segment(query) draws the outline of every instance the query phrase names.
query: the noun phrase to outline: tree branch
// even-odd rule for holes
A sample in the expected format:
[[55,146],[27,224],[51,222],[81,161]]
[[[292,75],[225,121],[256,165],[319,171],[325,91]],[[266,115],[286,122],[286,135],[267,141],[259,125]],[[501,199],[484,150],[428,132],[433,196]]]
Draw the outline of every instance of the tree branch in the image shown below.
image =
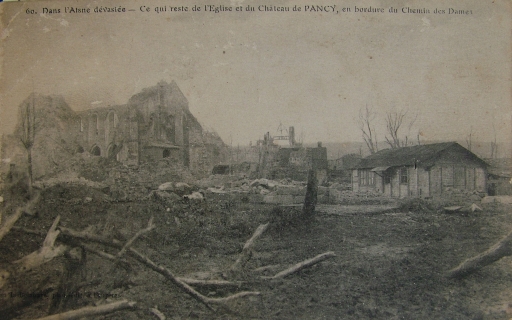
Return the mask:
[[238,287],[243,283],[239,282],[235,282],[224,280],[201,280],[189,278],[177,277],[177,279],[185,283],[190,285],[203,286],[227,286]]
[[255,242],[263,233],[268,227],[269,223],[263,224],[258,226],[258,227],[255,231],[252,236],[245,244],[240,255],[233,265],[231,266],[230,271],[235,272],[239,271],[245,267],[246,263],[250,260],[252,253],[252,248]]
[[161,320],[166,320],[166,318],[164,314],[156,308],[151,308],[149,309],[151,313],[152,313]]
[[131,301],[125,300],[120,301],[111,303],[103,305],[97,306],[91,306],[78,309],[74,310],[37,319],[38,320],[67,320],[78,319],[86,317],[89,317],[106,314],[125,309],[133,308],[136,303]]
[[[166,268],[157,264],[133,248],[129,247],[127,250],[131,256],[154,271],[162,275],[186,293],[204,305],[210,310],[215,311],[210,304],[215,303],[223,303],[238,298],[251,295],[260,295],[260,292],[243,292],[223,298],[209,298],[199,293],[181,279],[174,276],[172,272]],[[79,239],[85,241],[94,242],[116,248],[121,248],[124,246],[118,241],[109,239],[96,235],[89,234],[84,232],[80,232],[67,228],[61,228],[62,233],[65,237]],[[34,234],[41,234],[37,231],[22,228],[15,228],[17,230]]]
[[118,260],[119,259],[133,243],[135,240],[145,233],[146,233],[152,230],[156,227],[154,223],[153,222],[153,216],[149,219],[147,227],[144,229],[139,230],[131,239],[126,242],[126,243],[118,253],[117,256]]
[[311,267],[313,265],[325,260],[336,256],[334,252],[330,251],[316,256],[312,258],[299,263],[287,269],[280,272],[272,277],[267,277],[264,279],[276,279],[283,278],[287,276],[297,272],[305,268]]

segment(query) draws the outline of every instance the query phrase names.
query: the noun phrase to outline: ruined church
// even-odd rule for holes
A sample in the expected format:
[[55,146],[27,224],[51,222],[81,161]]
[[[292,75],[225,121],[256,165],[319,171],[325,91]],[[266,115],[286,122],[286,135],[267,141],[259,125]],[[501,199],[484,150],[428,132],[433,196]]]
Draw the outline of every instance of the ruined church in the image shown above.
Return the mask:
[[[44,96],[33,94],[20,104],[20,109],[27,104],[34,104],[39,133],[36,136],[35,150],[36,158],[35,169],[38,177],[49,172],[49,166],[73,154],[87,152],[94,156],[102,157],[117,161],[126,165],[134,165],[166,159],[188,168],[193,172],[207,174],[214,165],[225,162],[229,153],[227,147],[216,133],[205,131],[189,110],[188,101],[174,81],[170,83],[162,81],[155,86],[144,89],[130,98],[126,104],[102,107],[76,112],[72,110],[61,96]],[[2,138],[2,158],[22,164],[24,151],[16,139],[16,129],[14,135]]]

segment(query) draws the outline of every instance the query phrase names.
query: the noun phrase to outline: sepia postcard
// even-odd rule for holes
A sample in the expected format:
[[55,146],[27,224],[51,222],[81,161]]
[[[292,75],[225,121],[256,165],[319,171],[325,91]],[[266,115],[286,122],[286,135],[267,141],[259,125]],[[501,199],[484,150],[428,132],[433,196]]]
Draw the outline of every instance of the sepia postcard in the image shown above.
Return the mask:
[[512,319],[512,40],[512,4],[506,0],[388,0],[296,0],[230,0],[208,1],[121,0],[11,1],[0,4],[0,319]]

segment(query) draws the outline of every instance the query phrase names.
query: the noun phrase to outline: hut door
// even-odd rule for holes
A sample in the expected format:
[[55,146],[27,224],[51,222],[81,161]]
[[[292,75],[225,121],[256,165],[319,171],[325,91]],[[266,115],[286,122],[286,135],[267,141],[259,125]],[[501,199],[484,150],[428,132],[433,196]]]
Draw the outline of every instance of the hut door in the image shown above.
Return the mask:
[[383,192],[384,194],[389,196],[393,196],[391,181],[392,181],[391,174],[393,173],[389,171],[385,171],[387,172],[383,172]]

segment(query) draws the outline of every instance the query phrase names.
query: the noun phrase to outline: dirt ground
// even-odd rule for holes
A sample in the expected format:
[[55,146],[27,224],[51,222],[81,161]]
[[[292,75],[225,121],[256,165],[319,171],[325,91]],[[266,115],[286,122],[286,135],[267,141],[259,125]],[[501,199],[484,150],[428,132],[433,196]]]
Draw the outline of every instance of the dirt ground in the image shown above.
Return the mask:
[[[156,228],[136,241],[133,247],[178,276],[200,279],[221,279],[237,258],[244,244],[260,224],[270,222],[269,227],[257,241],[245,274],[238,277],[240,284],[236,287],[195,287],[207,297],[220,297],[242,291],[258,291],[262,295],[238,299],[214,313],[158,274],[132,259],[127,257],[128,265],[118,265],[89,253],[81,256],[78,264],[68,255],[55,259],[18,279],[9,279],[14,284],[0,292],[0,319],[31,319],[86,306],[126,299],[137,302],[135,308],[92,318],[97,319],[159,319],[148,310],[155,307],[169,319],[477,319],[508,319],[512,317],[512,259],[507,257],[461,280],[446,279],[444,274],[464,260],[485,250],[509,232],[512,226],[511,206],[496,204],[482,205],[483,210],[470,213],[447,213],[437,210],[382,210],[332,205],[319,206],[313,221],[302,221],[298,208],[248,203],[230,195],[206,195],[206,201],[186,201],[169,204],[155,199],[140,201],[115,201],[103,192],[91,188],[63,184],[54,186],[44,191],[37,209],[37,217],[23,216],[15,226],[46,232],[57,215],[61,216],[61,226],[126,241],[147,224],[149,218],[153,215]],[[0,269],[5,269],[14,261],[39,248],[44,240],[42,236],[12,230],[0,243]],[[279,280],[262,279],[299,262],[327,251],[334,251],[337,256]],[[115,249],[95,246],[112,254],[117,254]],[[265,270],[257,272],[252,270],[268,265]]]

